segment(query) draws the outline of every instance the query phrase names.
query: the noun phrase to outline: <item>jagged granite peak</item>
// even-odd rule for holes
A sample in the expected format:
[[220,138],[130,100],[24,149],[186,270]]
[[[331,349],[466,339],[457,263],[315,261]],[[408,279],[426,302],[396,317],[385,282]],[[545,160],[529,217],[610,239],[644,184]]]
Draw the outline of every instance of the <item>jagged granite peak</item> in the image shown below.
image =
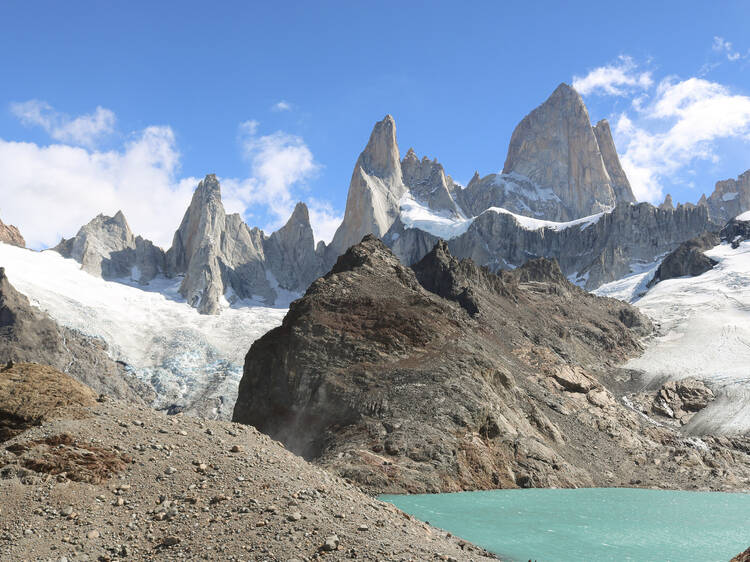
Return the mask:
[[380,238],[386,233],[399,214],[399,201],[407,190],[403,182],[399,150],[397,146],[395,120],[388,114],[384,119],[376,123],[364,151],[360,155],[355,165],[348,192],[344,218],[327,250],[326,261],[330,264],[349,247],[357,243],[367,234],[374,234]]
[[0,220],[0,242],[20,247],[25,248],[26,243],[18,228],[13,225],[7,225]]
[[[559,85],[548,99],[523,119],[513,132],[502,174],[516,174],[527,178],[539,187],[551,189],[568,211],[568,220],[585,216],[612,208],[617,203],[612,180],[607,171],[588,112],[580,95],[570,86],[564,83]],[[554,219],[559,217],[543,217]]]
[[181,223],[174,236],[172,246],[167,253],[167,267],[169,275],[184,275],[179,291],[188,303],[204,314],[220,314],[224,299],[260,297],[273,304],[276,295],[267,277],[264,264],[263,233],[256,228],[251,230],[238,214],[227,215],[223,206],[219,181],[214,174],[209,174],[199,183]]
[[622,167],[619,157],[616,150],[608,120],[602,119],[593,128],[606,170],[611,180],[617,203],[632,203],[636,202],[630,183],[625,172]]
[[128,278],[146,284],[159,274],[165,273],[165,255],[162,249],[140,236],[134,236],[122,211],[118,211],[114,216],[99,215],[82,227],[75,236],[69,239],[64,239],[53,249],[64,257],[73,259],[81,263],[81,269],[93,275],[108,279],[119,279]]
[[358,163],[367,174],[379,177],[385,180],[390,179],[397,182],[400,178],[400,155],[397,143],[395,119],[389,114],[375,124],[367,145],[361,154]]
[[33,362],[52,366],[90,386],[100,393],[107,394],[115,398],[141,403],[153,400],[153,391],[125,370],[124,365],[112,360],[107,351],[107,346],[102,340],[89,337],[75,330],[59,325],[43,311],[31,305],[27,297],[16,290],[10,282],[4,268],[0,267],[0,363],[17,362]]
[[707,199],[703,196],[698,204],[706,206],[709,210],[709,214],[715,222],[725,223],[742,213],[750,209],[750,170],[747,170],[735,179],[729,179],[716,182],[714,191]]
[[439,213],[446,214],[451,217],[458,217],[464,215],[452,196],[453,191],[458,187],[450,176],[446,175],[443,166],[435,159],[431,160],[425,156],[420,160],[411,147],[401,162],[402,177],[404,184],[415,199],[424,204],[430,209]]
[[672,210],[675,208],[671,194],[667,194],[664,201],[659,205],[659,209],[666,210]]
[[316,278],[321,274],[322,264],[321,254],[325,251],[323,245],[320,250],[316,249],[313,231],[310,223],[308,207],[300,201],[295,207],[293,212],[286,224],[263,241],[263,245],[267,267],[280,287],[292,291],[299,291],[305,288]]

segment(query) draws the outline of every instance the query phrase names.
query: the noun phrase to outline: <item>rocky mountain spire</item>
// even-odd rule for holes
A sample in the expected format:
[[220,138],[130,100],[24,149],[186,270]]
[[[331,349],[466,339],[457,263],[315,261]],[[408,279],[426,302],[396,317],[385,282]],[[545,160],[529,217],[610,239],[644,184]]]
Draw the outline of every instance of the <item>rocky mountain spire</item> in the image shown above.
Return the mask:
[[397,145],[395,121],[391,115],[386,115],[384,119],[376,123],[364,150],[360,155],[354,168],[348,193],[344,219],[337,231],[327,251],[326,261],[331,263],[350,246],[357,243],[368,233],[381,238],[388,230],[398,215],[398,202],[407,190],[403,182],[399,150]]
[[671,194],[667,194],[664,201],[659,205],[659,209],[666,210],[673,210],[674,208],[673,200]]
[[167,266],[170,275],[185,274],[179,290],[189,304],[205,314],[218,314],[221,310],[222,299],[231,287],[230,297],[248,298],[259,296],[272,303],[276,296],[267,279],[264,264],[262,233],[257,229],[250,230],[238,214],[226,215],[221,199],[221,193],[219,181],[214,174],[209,174],[199,184],[179,228],[174,235],[172,248],[167,252]]
[[164,252],[150,241],[138,236],[134,236],[122,211],[118,211],[113,217],[100,214],[81,228],[75,236],[69,239],[64,239],[53,249],[64,257],[74,259],[81,264],[81,269],[91,274],[108,279],[119,279],[128,278],[145,284],[157,275],[165,272],[165,259]]
[[616,201],[612,180],[605,166],[595,132],[591,126],[588,112],[580,95],[570,86],[564,83],[559,85],[548,99],[523,119],[513,132],[503,170],[503,174],[515,174],[525,177],[541,188],[550,188],[568,210],[571,218],[586,216],[613,207]]
[[13,225],[6,225],[0,219],[0,242],[21,247],[25,247],[25,241],[18,228]]
[[621,165],[613,140],[609,123],[606,119],[601,119],[593,129],[595,134],[606,170],[611,180],[617,203],[634,203],[636,199],[633,193],[628,179]]
[[265,239],[263,244],[267,265],[280,287],[288,290],[297,291],[305,288],[317,277],[322,273],[322,264],[320,256],[316,254],[314,235],[310,222],[308,208],[304,203],[299,202],[285,225]]

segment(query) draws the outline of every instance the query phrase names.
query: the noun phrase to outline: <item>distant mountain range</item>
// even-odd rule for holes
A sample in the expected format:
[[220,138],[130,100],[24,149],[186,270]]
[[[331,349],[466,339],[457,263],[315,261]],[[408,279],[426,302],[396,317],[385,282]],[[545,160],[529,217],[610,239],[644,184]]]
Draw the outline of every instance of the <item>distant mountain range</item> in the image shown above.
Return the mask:
[[453,255],[470,259],[495,271],[514,268],[537,256],[555,258],[568,279],[590,290],[624,276],[672,251],[681,243],[708,230],[717,230],[729,219],[750,208],[750,170],[737,179],[718,182],[714,193],[693,204],[672,205],[670,196],[660,207],[637,202],[620,162],[606,119],[592,126],[583,100],[572,87],[561,83],[549,98],[522,120],[513,132],[502,172],[480,177],[477,172],[466,187],[455,182],[438,161],[419,156],[411,147],[401,159],[394,119],[389,115],[375,125],[366,146],[356,162],[349,187],[344,218],[330,244],[315,243],[306,205],[299,203],[285,226],[270,235],[247,225],[239,215],[224,212],[219,181],[212,173],[199,183],[170,249],[164,250],[132,233],[122,212],[113,217],[99,216],[53,249],[78,261],[84,270],[107,279],[129,279],[146,284],[158,276],[181,279],[179,291],[189,304],[205,314],[218,314],[229,305],[247,300],[272,305],[302,293],[312,281],[327,271],[344,251],[370,233],[382,239],[406,265],[417,262],[441,239],[446,240]]

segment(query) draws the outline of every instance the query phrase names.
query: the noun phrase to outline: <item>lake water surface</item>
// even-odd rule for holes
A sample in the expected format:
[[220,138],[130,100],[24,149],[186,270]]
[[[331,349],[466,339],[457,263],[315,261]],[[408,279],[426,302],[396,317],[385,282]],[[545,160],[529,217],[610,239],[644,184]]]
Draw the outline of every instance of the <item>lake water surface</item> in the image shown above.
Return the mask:
[[750,494],[739,494],[611,488],[607,489],[555,489],[502,490],[443,494],[400,496],[381,496],[382,500],[390,502],[407,513],[483,547],[509,560],[566,561],[727,561],[750,546]]

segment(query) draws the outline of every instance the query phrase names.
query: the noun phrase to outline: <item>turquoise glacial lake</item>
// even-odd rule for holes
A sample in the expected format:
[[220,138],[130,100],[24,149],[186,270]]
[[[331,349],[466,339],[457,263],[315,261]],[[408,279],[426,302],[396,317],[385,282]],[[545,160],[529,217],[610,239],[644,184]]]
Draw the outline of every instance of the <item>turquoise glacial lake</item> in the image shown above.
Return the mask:
[[387,495],[380,498],[421,520],[443,529],[485,548],[506,560],[567,561],[727,561],[750,546],[750,494],[670,491],[617,488],[601,489],[547,489],[503,490],[425,495]]

